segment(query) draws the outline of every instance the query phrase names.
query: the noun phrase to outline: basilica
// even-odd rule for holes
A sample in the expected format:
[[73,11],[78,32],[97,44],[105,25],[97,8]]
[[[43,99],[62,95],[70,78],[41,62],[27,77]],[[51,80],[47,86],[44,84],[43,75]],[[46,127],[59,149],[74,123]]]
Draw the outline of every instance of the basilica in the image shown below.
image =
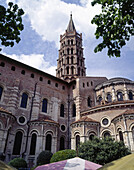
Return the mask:
[[75,149],[80,142],[92,140],[95,135],[100,138],[110,136],[117,141],[123,141],[126,146],[132,151],[134,152],[134,81],[125,78],[119,77],[108,79],[105,77],[91,77],[86,75],[85,59],[83,55],[82,34],[77,33],[71,14],[68,26],[63,35],[60,35],[60,44],[59,55],[57,62],[56,77],[5,56],[0,53],[0,158],[7,162],[16,157],[23,157],[28,163],[32,167],[36,162],[37,157],[42,150],[49,150],[53,153],[67,148]]

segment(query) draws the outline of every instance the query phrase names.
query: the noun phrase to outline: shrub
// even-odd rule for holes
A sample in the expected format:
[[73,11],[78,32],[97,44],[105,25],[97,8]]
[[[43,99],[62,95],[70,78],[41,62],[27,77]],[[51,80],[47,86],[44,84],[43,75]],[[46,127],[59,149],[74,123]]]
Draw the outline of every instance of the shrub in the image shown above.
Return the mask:
[[96,137],[92,139],[94,140],[89,140],[83,143],[81,143],[78,149],[79,153],[78,157],[97,163],[103,165],[112,161],[120,158],[129,154],[131,154],[130,153],[129,149],[125,146],[123,142],[118,142],[113,140],[115,139],[109,138],[108,137],[106,138],[100,139]]
[[37,165],[42,165],[50,163],[50,160],[53,154],[52,155],[51,151],[45,150],[47,151],[43,151],[38,155],[37,160]]
[[27,162],[22,158],[15,158],[8,163],[9,165],[18,169],[19,168],[27,168]]
[[56,162],[68,159],[76,157],[76,151],[75,150],[67,149],[65,150],[59,151],[55,153],[52,157],[50,161],[50,163]]

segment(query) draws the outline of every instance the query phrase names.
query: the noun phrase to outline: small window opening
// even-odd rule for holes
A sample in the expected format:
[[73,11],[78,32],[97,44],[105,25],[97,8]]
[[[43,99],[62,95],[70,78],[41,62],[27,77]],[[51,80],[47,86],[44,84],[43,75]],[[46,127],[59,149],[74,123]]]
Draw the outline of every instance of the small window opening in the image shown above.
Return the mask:
[[41,81],[43,81],[43,78],[41,77],[38,79]]
[[12,66],[11,69],[13,71],[15,71],[15,66]]
[[21,74],[25,75],[25,70],[23,70],[22,69]]
[[48,84],[51,84],[51,82],[52,81],[48,80]]
[[3,67],[5,67],[5,63],[3,62],[1,62],[0,66]]
[[32,78],[34,78],[34,74],[32,72],[31,77]]

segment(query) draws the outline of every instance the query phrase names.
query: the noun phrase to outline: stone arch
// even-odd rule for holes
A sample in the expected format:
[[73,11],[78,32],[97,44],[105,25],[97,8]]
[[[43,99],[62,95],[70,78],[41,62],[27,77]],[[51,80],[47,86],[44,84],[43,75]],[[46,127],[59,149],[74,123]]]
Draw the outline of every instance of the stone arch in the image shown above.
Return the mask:
[[32,133],[37,133],[35,134],[40,135],[40,133],[38,129],[32,129],[29,134],[30,134],[31,137]]
[[14,143],[13,147],[13,151],[12,154],[15,155],[20,155],[22,147],[24,134],[22,130],[20,129],[18,129],[15,134]]
[[121,129],[124,133],[124,127],[123,126],[119,124],[120,125],[117,125],[116,129],[116,133],[118,133],[118,129]]
[[65,148],[65,136],[61,136],[60,139],[60,150],[64,150]]
[[41,109],[42,107],[41,111],[45,113],[49,112],[48,111],[48,99],[47,98],[43,98],[41,104],[42,102]]
[[124,99],[123,95],[124,97],[124,94],[122,90],[118,90],[116,91],[117,101],[123,101]]
[[97,132],[93,129],[90,129],[87,133],[88,139],[91,140],[92,140],[94,136],[97,136]]
[[130,89],[128,93],[129,100],[133,100],[133,93]]
[[33,131],[31,135],[31,141],[30,146],[30,150],[29,154],[31,155],[35,155],[36,151],[37,137],[37,132],[35,131]]
[[100,134],[101,138],[103,136],[105,132],[109,132],[111,136],[113,135],[113,131],[107,128],[106,128],[102,130]]
[[108,103],[112,102],[112,95],[109,91],[106,95],[106,98]]
[[52,145],[52,136],[49,132],[47,135],[46,133],[46,139],[45,146],[45,150],[47,150],[51,151]]

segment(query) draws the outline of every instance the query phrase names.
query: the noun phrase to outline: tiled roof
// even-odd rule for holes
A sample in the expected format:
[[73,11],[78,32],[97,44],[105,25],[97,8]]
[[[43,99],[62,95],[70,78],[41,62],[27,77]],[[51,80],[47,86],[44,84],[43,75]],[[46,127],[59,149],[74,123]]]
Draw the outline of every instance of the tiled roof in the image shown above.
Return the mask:
[[39,115],[39,118],[31,121],[29,122],[48,122],[56,124],[60,125],[59,124],[59,123],[53,120],[48,116],[44,115]]
[[102,83],[97,85],[95,89],[96,90],[98,90],[105,87],[106,86],[114,85],[127,83],[132,84],[134,83],[134,82],[128,79],[120,77],[115,77],[117,78],[113,78],[106,81]]
[[70,124],[73,124],[81,122],[93,122],[100,123],[97,121],[92,119],[87,117],[87,116],[80,118],[79,120],[75,121],[72,123]]
[[104,104],[94,106],[87,110],[82,112],[81,115],[90,114],[91,111],[92,113],[95,109],[97,111],[98,110],[99,111],[103,109],[105,109],[109,106],[110,107],[115,107],[113,106],[118,105],[122,104],[120,105],[125,104],[130,104],[128,103],[132,104],[130,103],[134,104],[134,100],[126,100],[122,101],[116,101]]
[[116,118],[121,116],[124,115],[134,114],[134,109],[128,109],[126,110],[122,113],[118,115],[111,120],[114,120]]
[[0,108],[0,112],[2,112],[7,113],[12,115],[12,113],[8,111],[1,107]]

